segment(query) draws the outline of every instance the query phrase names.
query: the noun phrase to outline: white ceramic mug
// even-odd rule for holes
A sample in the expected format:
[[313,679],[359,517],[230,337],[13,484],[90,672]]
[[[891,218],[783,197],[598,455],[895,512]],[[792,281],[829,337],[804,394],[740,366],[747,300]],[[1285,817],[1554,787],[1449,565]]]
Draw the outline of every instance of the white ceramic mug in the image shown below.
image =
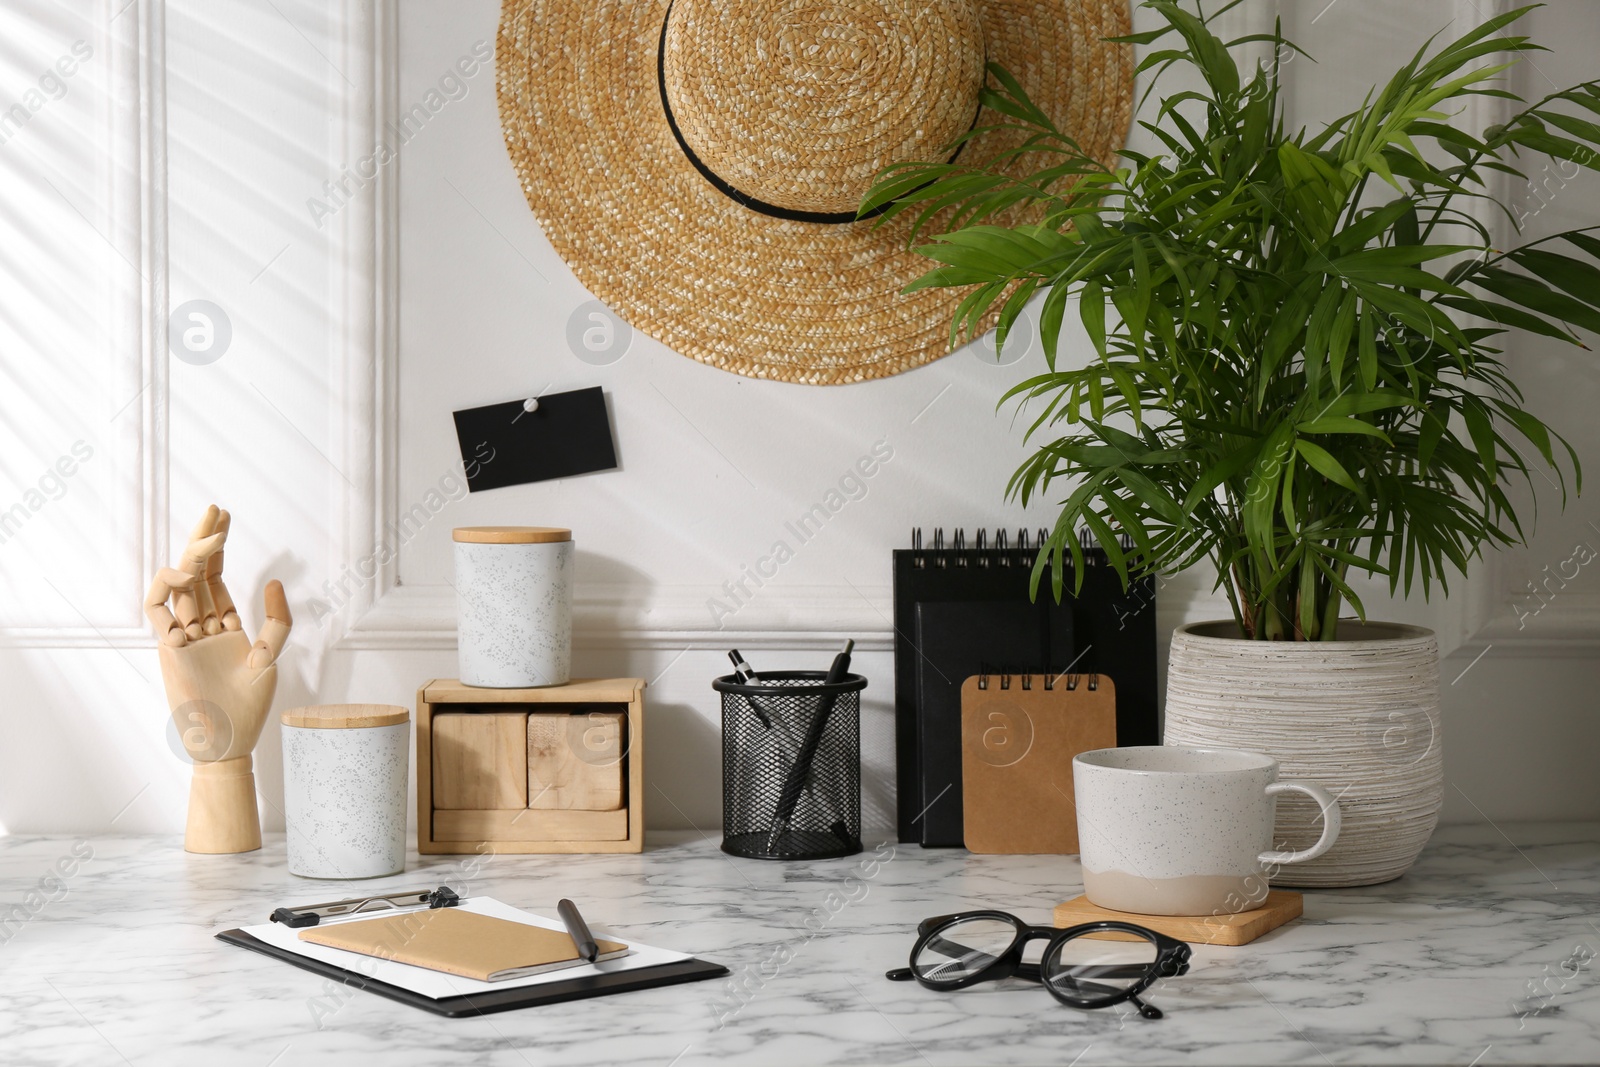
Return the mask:
[[[1096,750],[1078,755],[1073,762],[1080,853],[1086,896],[1099,907],[1139,914],[1201,916],[1230,914],[1262,906],[1275,867],[1321,857],[1334,843],[1342,826],[1338,804],[1322,787],[1308,782],[1278,781],[1278,761],[1265,754],[1240,750],[1172,746],[1148,746]],[[1321,808],[1324,825],[1321,837],[1310,849],[1275,852],[1272,839],[1277,794],[1290,790],[1308,794]]]

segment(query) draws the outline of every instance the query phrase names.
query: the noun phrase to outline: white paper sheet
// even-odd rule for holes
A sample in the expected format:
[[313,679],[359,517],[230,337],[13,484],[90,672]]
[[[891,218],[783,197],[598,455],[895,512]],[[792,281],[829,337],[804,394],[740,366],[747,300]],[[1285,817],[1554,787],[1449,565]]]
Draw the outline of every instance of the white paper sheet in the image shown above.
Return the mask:
[[[634,970],[690,959],[690,954],[646,946],[596,927],[591,932],[597,937],[626,943],[632,950],[628,955],[594,964],[585,964],[521,978],[489,983],[299,940],[299,930],[270,922],[241,928],[244,932],[267,944],[334,965],[436,999],[538,985],[580,977]],[[533,915],[489,897],[466,898],[458,906],[467,911],[549,929],[564,930],[562,922]],[[388,910],[371,916],[375,919],[397,914]]]

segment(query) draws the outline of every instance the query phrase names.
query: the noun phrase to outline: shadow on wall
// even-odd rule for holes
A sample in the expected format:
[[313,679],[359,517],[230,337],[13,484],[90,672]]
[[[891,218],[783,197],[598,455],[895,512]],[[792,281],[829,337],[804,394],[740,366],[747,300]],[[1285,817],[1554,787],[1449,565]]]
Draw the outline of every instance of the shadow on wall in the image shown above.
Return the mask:
[[619,558],[582,549],[581,544],[575,549],[575,590],[581,592],[585,586],[598,585],[613,587],[619,598],[613,606],[617,611],[615,615],[610,614],[597,618],[591,615],[574,622],[575,627],[581,625],[612,631],[619,625],[624,615],[630,619],[636,618],[626,600],[645,600],[658,584],[651,574]]
[[[337,660],[320,648],[314,656],[307,647],[321,631],[311,624],[309,617],[303,617],[298,605],[291,603],[291,612],[295,617],[295,626],[277,662],[278,674],[276,694],[254,753],[254,764],[260,812],[264,832],[284,831],[282,737],[280,715],[285,709],[320,703],[317,694],[337,691],[326,677]],[[245,613],[247,617],[256,617],[262,610],[266,582],[276,578],[289,590],[304,588],[309,571],[304,560],[288,552],[279,552],[268,560],[258,572],[260,577],[251,590]]]
[[1522,655],[1490,645],[1485,648],[1465,647],[1441,660],[1440,671],[1445,777],[1441,824],[1483,823],[1506,824],[1521,820],[1592,820],[1600,817],[1600,777],[1593,773],[1594,754],[1600,750],[1600,718],[1594,714],[1595,694],[1600,691],[1600,659],[1591,654],[1546,656]]
[[720,834],[720,814],[709,820],[694,815],[695,797],[703,797],[707,792],[706,783],[717,783],[714,790],[720,810],[721,787],[721,737],[719,728],[691,706],[683,703],[649,703],[647,693],[646,795],[645,800],[646,826],[655,829],[691,829],[713,838]]
[[[186,795],[188,772],[174,766],[165,774],[151,769],[159,760],[142,755],[164,746],[161,733],[169,718],[153,651],[105,648],[98,654],[118,664],[105,675],[117,681],[111,685],[81,670],[83,651],[12,648],[0,652],[0,674],[5,678],[8,698],[0,715],[0,729],[7,740],[0,747],[0,836],[24,826],[29,833],[145,831],[151,828],[150,805],[166,805]],[[68,714],[40,714],[45,709],[72,709]]]
[[886,665],[877,678],[869,678],[869,688],[862,693],[861,714],[861,818],[864,831],[894,827],[897,819],[893,668],[888,666],[891,657],[879,653]]

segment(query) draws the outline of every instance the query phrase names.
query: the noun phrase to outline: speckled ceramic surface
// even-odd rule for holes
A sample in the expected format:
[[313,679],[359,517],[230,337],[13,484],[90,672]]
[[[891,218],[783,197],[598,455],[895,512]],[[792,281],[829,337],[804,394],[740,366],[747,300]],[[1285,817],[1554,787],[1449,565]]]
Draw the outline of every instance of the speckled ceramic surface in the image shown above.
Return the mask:
[[410,721],[387,726],[341,729],[282,728],[284,765],[284,799],[289,871],[303,877],[333,879],[370,878],[400,873],[405,868]]
[[[1074,757],[1073,770],[1085,893],[1099,907],[1148,915],[1197,915],[1232,914],[1259,905],[1273,871],[1284,865],[1313,859],[1331,847],[1339,833],[1338,806],[1318,785],[1278,780],[1278,764],[1268,755],[1237,750],[1149,746],[1097,750]],[[1327,813],[1325,832],[1315,846],[1296,852],[1272,850],[1276,794],[1291,790],[1309,794]]]
[[493,544],[456,541],[454,545],[458,615],[459,678],[466,685],[499,688],[524,688],[566,684],[570,678],[573,542]]

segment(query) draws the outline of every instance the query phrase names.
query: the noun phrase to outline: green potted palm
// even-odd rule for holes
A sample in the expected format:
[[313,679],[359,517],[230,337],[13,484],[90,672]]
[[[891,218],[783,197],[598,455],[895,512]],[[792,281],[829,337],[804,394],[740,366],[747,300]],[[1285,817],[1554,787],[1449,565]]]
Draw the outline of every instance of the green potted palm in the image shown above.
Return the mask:
[[[1119,41],[1149,47],[1139,69],[1191,66],[1203,86],[1165,98],[1142,125],[1164,146],[1155,156],[1130,151],[1111,169],[1088,157],[997,67],[983,100],[995,120],[966,135],[1008,129],[1017,147],[987,166],[907,162],[884,171],[862,208],[911,218],[915,250],[938,264],[912,286],[969,288],[952,325],[952,343],[997,323],[999,344],[1035,296],[1048,369],[1006,394],[1031,408],[1034,451],[1009,482],[1011,496],[1060,508],[1035,570],[1035,592],[1047,574],[1059,598],[1066,575],[1083,571],[1077,530],[1087,528],[1124,579],[1209,564],[1233,611],[1230,620],[1183,627],[1173,636],[1165,740],[1263,749],[1280,759],[1286,776],[1320,781],[1341,797],[1346,829],[1334,851],[1284,871],[1302,885],[1363,885],[1403,874],[1432,831],[1442,794],[1437,647],[1431,631],[1369,621],[1351,577],[1362,572],[1385,577],[1391,590],[1430,592],[1488,549],[1521,543],[1525,532],[1510,490],[1545,467],[1580,488],[1578,458],[1524,403],[1499,356],[1508,333],[1522,330],[1579,345],[1578,330],[1600,332],[1600,241],[1586,227],[1501,250],[1473,204],[1507,212],[1487,180],[1549,158],[1600,170],[1600,82],[1552,93],[1489,130],[1464,129],[1456,116],[1475,93],[1510,97],[1497,78],[1533,42],[1504,32],[1529,9],[1498,16],[1444,47],[1427,46],[1351,112],[1315,132],[1285,128],[1278,68],[1297,48],[1275,33],[1273,59],[1243,73],[1206,19],[1157,0],[1160,28]],[[1282,804],[1277,835],[1293,847],[1316,839],[1315,812]],[[1093,349],[1071,365],[1057,357],[1071,301]]]

